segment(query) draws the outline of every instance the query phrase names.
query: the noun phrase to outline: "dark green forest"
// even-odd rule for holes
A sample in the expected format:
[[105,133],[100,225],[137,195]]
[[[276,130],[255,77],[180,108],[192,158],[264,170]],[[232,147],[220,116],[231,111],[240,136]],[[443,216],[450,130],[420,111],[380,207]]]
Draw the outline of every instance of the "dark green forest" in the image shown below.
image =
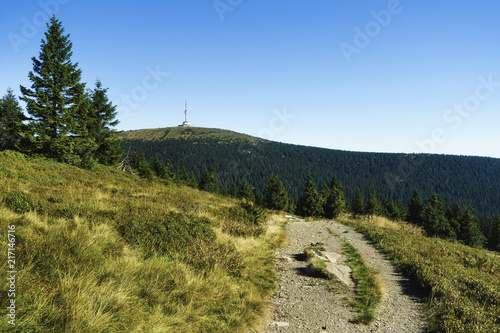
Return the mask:
[[264,140],[228,131],[214,129],[178,127],[152,130],[130,131],[121,134],[122,148],[143,153],[148,161],[157,156],[165,163],[169,160],[175,171],[185,168],[188,173],[193,173],[198,180],[206,168],[213,168],[218,184],[229,192],[237,191],[245,178],[257,194],[263,192],[271,174],[278,176],[292,199],[296,200],[301,196],[308,173],[312,176],[319,191],[324,183],[329,185],[334,174],[343,185],[346,198],[350,203],[354,198],[358,187],[363,195],[367,199],[374,185],[379,201],[392,197],[394,201],[399,200],[407,206],[416,187],[425,201],[429,200],[433,191],[441,196],[448,208],[457,203],[474,207],[476,215],[482,219],[492,220],[495,216],[500,214],[500,159],[480,157],[424,154],[370,153],[344,151],[287,144]]

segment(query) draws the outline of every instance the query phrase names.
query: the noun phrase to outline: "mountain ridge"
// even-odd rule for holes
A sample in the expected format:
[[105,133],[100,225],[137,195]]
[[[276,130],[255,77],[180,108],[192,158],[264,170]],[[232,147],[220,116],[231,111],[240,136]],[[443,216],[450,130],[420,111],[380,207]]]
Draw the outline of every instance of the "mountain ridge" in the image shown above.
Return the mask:
[[[231,133],[240,138],[250,140],[248,141],[277,143],[287,145],[297,146],[318,149],[323,149],[343,152],[354,153],[379,154],[413,155],[451,156],[460,157],[485,158],[486,159],[500,160],[500,157],[480,155],[463,155],[459,154],[437,153],[415,152],[397,152],[375,151],[353,150],[310,145],[285,142],[261,138],[256,136],[231,130],[220,128],[203,127],[193,126],[188,127],[178,126],[170,126],[166,127],[150,128],[131,130],[123,130],[119,131],[119,138],[127,140],[141,138],[146,135],[149,136],[155,140],[159,139],[157,135],[164,131],[169,132],[159,138],[189,138],[189,135],[176,135],[170,136],[167,134],[174,134],[176,130],[182,131],[184,129],[199,131],[205,134],[212,132],[211,134],[219,133],[219,134]],[[225,137],[230,138],[230,135],[225,134]]]

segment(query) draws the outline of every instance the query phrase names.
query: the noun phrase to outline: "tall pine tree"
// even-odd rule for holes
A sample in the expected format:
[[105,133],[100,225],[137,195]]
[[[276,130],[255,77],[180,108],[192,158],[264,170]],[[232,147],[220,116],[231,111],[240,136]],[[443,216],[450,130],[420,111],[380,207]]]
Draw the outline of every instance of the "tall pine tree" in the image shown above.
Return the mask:
[[365,210],[364,199],[360,189],[358,188],[357,187],[356,195],[353,201],[352,206],[352,214],[354,218],[364,214]]
[[406,217],[406,209],[403,203],[399,200],[398,199],[395,203],[392,197],[392,196],[388,199],[384,199],[381,209],[383,215],[384,215],[392,220],[397,221],[403,221]]
[[379,202],[377,198],[376,190],[374,185],[372,185],[372,189],[371,191],[365,207],[365,213],[369,215],[380,215],[380,211],[381,211]]
[[429,201],[428,206],[426,210],[426,216],[424,224],[424,227],[429,236],[436,236],[442,238],[456,238],[456,235],[450,226],[449,222],[445,215],[444,203],[440,195],[433,192]]
[[210,171],[209,171],[205,168],[203,172],[202,173],[199,184],[199,189],[214,193],[219,191],[219,185],[216,178],[215,174],[216,174],[214,169],[210,169]]
[[459,203],[456,203],[452,208],[448,208],[446,212],[446,218],[448,219],[450,226],[454,231],[455,235],[459,238],[461,233],[461,221],[463,217],[463,214],[462,209]]
[[404,204],[401,200],[398,199],[395,203],[394,205],[395,209],[394,219],[398,221],[402,221],[406,219],[407,213],[406,208]]
[[119,122],[116,118],[117,113],[116,108],[107,97],[107,88],[103,88],[102,83],[97,81],[94,89],[89,92],[90,103],[88,117],[86,126],[88,138],[95,143],[95,150],[92,156],[100,163],[106,165],[112,165],[118,162],[123,153],[120,143],[116,135],[116,131],[113,129]]
[[412,223],[419,226],[423,226],[425,217],[425,207],[422,199],[417,189],[415,187],[408,209],[408,213],[406,218],[408,222]]
[[490,237],[488,241],[488,247],[492,250],[500,252],[500,214],[498,217],[497,215],[493,223],[493,228]]
[[343,187],[341,183],[334,174],[331,184],[329,193],[325,205],[324,210],[326,218],[336,218],[342,213],[346,211],[347,207],[347,202],[345,198]]
[[313,181],[313,179],[310,173],[308,173],[305,187],[303,196],[300,198],[299,202],[298,211],[299,215],[306,216],[315,217],[319,217],[323,215],[322,201],[320,196]]
[[248,201],[254,202],[255,201],[255,197],[251,188],[246,178],[243,178],[243,181],[238,190],[237,195],[239,198],[243,198],[247,200]]
[[159,155],[155,155],[155,157],[151,160],[150,164],[150,168],[153,170],[157,177],[164,179],[170,179],[171,176],[170,171],[168,166],[162,162],[158,156]]
[[22,137],[22,133],[25,125],[21,122],[28,119],[23,113],[18,101],[11,88],[8,88],[6,93],[0,100],[0,150],[7,149],[19,149]]
[[458,237],[464,244],[475,247],[482,247],[484,244],[486,239],[480,230],[478,226],[476,217],[473,213],[473,209],[469,206],[465,206],[463,212],[461,216],[460,225],[460,233]]
[[139,176],[148,179],[152,179],[153,174],[150,165],[146,159],[143,152],[139,153],[135,152],[133,152],[131,160],[131,167],[138,172]]
[[326,182],[323,182],[321,186],[321,190],[319,192],[320,198],[323,209],[323,211],[326,206],[326,203],[331,191]]
[[270,178],[267,186],[264,191],[264,203],[267,208],[272,209],[279,210],[283,210],[287,209],[288,205],[288,195],[281,181],[277,176],[273,174]]
[[188,173],[185,167],[181,167],[183,168],[178,169],[175,175],[175,177],[176,181],[186,185],[190,182],[190,178]]
[[26,110],[33,120],[28,123],[28,129],[25,134],[28,141],[27,148],[32,152],[73,164],[79,164],[82,152],[88,149],[86,142],[82,142],[81,138],[87,136],[85,122],[88,116],[88,100],[85,93],[85,84],[80,82],[81,74],[78,64],[71,61],[72,51],[72,44],[69,35],[65,35],[61,23],[53,15],[41,43],[41,50],[38,59],[33,56],[33,70],[27,74],[32,84],[30,89],[22,86],[20,87],[22,95],[21,99],[26,103]]

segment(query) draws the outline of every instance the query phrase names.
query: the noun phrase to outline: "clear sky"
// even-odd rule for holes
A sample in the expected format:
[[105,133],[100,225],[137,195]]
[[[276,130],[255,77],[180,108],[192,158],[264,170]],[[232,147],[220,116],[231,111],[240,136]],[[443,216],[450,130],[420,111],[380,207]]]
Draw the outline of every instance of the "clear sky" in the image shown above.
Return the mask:
[[28,73],[32,68],[31,56],[38,56],[49,13],[55,12],[73,42],[73,61],[78,62],[88,87],[92,88],[97,78],[109,89],[108,95],[118,107],[120,124],[116,129],[123,130],[176,126],[184,120],[184,99],[188,97],[189,121],[196,126],[222,128],[283,142],[347,150],[381,152],[422,152],[500,157],[500,2],[496,0],[365,0],[165,0],[161,1],[28,0],[7,2],[0,13],[0,95],[10,86],[19,94],[19,85],[29,86]]

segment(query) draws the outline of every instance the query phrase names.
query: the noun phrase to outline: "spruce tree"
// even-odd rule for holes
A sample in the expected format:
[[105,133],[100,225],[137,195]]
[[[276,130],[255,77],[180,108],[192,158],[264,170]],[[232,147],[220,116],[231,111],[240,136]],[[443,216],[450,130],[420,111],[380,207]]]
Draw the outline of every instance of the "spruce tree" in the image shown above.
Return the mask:
[[150,165],[147,161],[143,152],[139,153],[135,152],[133,152],[131,162],[131,167],[138,172],[139,176],[144,178],[151,179],[153,175],[152,172]]
[[238,190],[237,195],[239,198],[243,198],[247,200],[247,201],[251,201],[253,202],[255,201],[255,197],[251,188],[246,179],[247,178],[243,178],[243,181]]
[[[103,88],[101,82],[97,81],[94,89],[89,92],[90,103],[89,118],[87,122],[87,133],[90,140],[95,143],[95,147],[94,158],[100,163],[106,165],[112,165],[118,162],[123,153],[119,140],[116,135],[116,131],[113,129],[119,122],[116,118],[117,113],[116,108],[107,97],[107,88]],[[163,175],[159,177],[165,178]]]
[[473,209],[469,206],[465,206],[463,212],[461,216],[460,225],[460,233],[458,238],[465,244],[470,246],[477,247],[482,247],[485,242],[485,238],[478,226],[476,217],[473,213]]
[[321,189],[319,193],[323,210],[324,211],[325,206],[326,208],[326,203],[331,191],[326,182],[323,182]]
[[73,164],[79,164],[81,149],[86,149],[86,141],[82,146],[81,138],[86,136],[86,122],[88,115],[88,100],[85,94],[85,84],[80,82],[81,72],[77,63],[73,64],[71,60],[72,52],[72,44],[69,35],[65,35],[61,23],[53,15],[41,43],[41,49],[38,59],[33,56],[33,70],[27,74],[32,84],[30,89],[21,86],[22,99],[26,104],[26,109],[32,119],[28,125],[28,129],[25,134],[28,140],[27,147],[30,151]]
[[488,247],[492,250],[500,252],[500,215],[497,215],[493,223],[493,228],[490,237],[488,241]]
[[207,169],[205,168],[202,173],[200,179],[198,186],[199,189],[202,190],[207,190],[208,187],[210,182],[210,175]]
[[443,238],[455,238],[456,236],[453,231],[449,224],[449,222],[445,215],[444,203],[440,195],[439,195],[434,192],[431,195],[425,215],[426,215],[424,227],[429,236],[435,236]]
[[417,189],[415,187],[408,209],[408,213],[406,218],[408,222],[412,223],[419,226],[423,226],[425,217],[425,209],[424,204],[420,195]]
[[158,156],[159,155],[155,155],[155,157],[151,160],[150,165],[151,168],[155,173],[157,177],[165,179],[169,179],[169,171],[167,166],[162,162]]
[[216,170],[212,169],[209,171],[205,168],[203,172],[202,173],[199,184],[199,189],[214,193],[219,191],[219,185],[216,179],[215,175],[215,171]]
[[283,210],[287,209],[288,205],[288,195],[280,179],[275,175],[271,175],[267,186],[264,191],[264,203],[267,208],[277,210]]
[[[198,189],[198,182],[195,175],[193,171],[191,171],[189,175],[189,178],[187,184],[189,186],[196,189],[197,187]],[[168,163],[167,166],[168,168]]]
[[356,195],[352,204],[352,213],[354,218],[355,218],[364,214],[365,210],[365,208],[363,196],[359,188],[357,188]]
[[449,222],[450,226],[454,231],[455,235],[459,238],[460,238],[461,230],[461,223],[463,216],[462,208],[461,208],[460,204],[456,203],[452,208],[447,209],[446,214],[446,216]]
[[395,209],[394,219],[398,221],[404,221],[407,215],[406,207],[402,201],[398,199],[395,203],[394,205]]
[[391,195],[390,199],[383,199],[381,207],[382,215],[392,220],[395,220],[396,211],[396,207],[395,207],[393,198]]
[[[181,183],[187,185],[189,182],[190,181],[189,176],[185,168],[186,167],[183,167],[177,171],[176,176],[176,180]],[[201,183],[201,180],[200,181]]]
[[15,150],[19,149],[21,144],[22,134],[25,125],[22,122],[29,119],[24,114],[12,89],[8,88],[6,93],[0,100],[0,150],[8,149]]
[[369,215],[380,215],[380,205],[378,201],[376,191],[374,185],[372,185],[372,189],[369,197],[366,204],[365,209],[365,213]]
[[384,199],[383,202],[381,209],[381,214],[386,217],[394,221],[403,221],[406,217],[406,209],[403,203],[399,200],[398,199],[395,203],[392,196],[388,199]]
[[320,196],[317,191],[312,177],[310,173],[308,173],[305,187],[303,196],[300,199],[298,209],[298,213],[303,216],[318,217],[323,215],[322,201]]
[[331,219],[336,218],[342,213],[346,211],[347,207],[347,203],[345,197],[343,187],[341,183],[334,174],[331,184],[329,193],[325,204],[324,211],[326,217]]

